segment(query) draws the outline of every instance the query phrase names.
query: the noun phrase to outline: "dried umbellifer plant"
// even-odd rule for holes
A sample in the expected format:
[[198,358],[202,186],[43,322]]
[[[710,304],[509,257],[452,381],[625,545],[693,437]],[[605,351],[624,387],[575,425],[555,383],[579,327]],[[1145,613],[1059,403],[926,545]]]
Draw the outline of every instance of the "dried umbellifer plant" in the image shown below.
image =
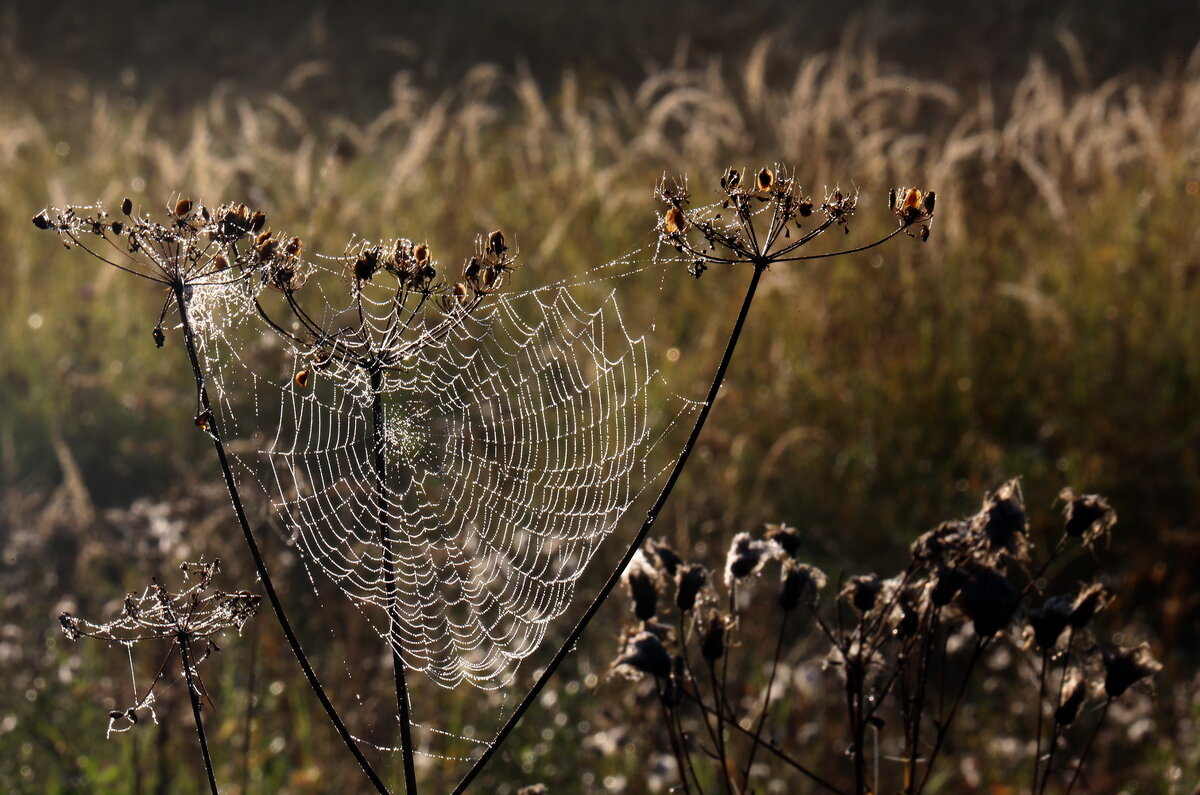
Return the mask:
[[[799,560],[803,544],[797,529],[770,524],[762,537],[739,532],[731,542],[720,583],[701,565],[670,551],[668,568],[662,540],[646,547],[626,577],[637,623],[623,629],[613,670],[634,678],[653,677],[668,742],[684,791],[702,791],[715,780],[720,791],[748,791],[762,773],[753,764],[760,748],[825,792],[879,792],[881,777],[895,780],[884,788],[907,793],[924,792],[964,704],[972,700],[970,685],[986,666],[989,676],[1004,676],[1007,698],[1015,701],[1023,672],[1036,671],[1036,688],[1025,688],[1033,721],[1031,791],[1041,793],[1056,783],[1069,793],[1076,785],[1111,704],[1161,668],[1146,644],[1109,650],[1097,644],[1088,627],[1112,597],[1100,583],[1085,584],[1074,593],[1043,594],[1045,572],[1063,560],[1072,539],[1086,552],[1111,531],[1117,515],[1102,497],[1064,492],[1064,528],[1043,561],[1036,566],[1020,484],[1014,479],[987,496],[976,515],[940,524],[913,542],[908,567],[886,580],[874,573],[849,577],[830,605],[819,603],[828,578],[818,569]],[[791,747],[770,725],[790,726],[788,714],[770,710],[783,658],[793,667],[804,663],[807,654],[840,684],[840,709],[828,688],[828,704],[805,704],[805,712],[827,708],[826,722],[845,717],[849,771],[844,761],[819,770],[801,761],[801,747]],[[746,684],[728,679],[728,662],[751,624],[770,619],[770,609],[747,605],[737,594],[773,561],[779,571],[776,644],[762,698],[756,705],[739,696]],[[1099,699],[1099,712],[1075,760],[1055,764],[1086,704]],[[787,627],[799,614],[814,631],[784,652]],[[676,599],[664,599],[673,583]]]
[[199,671],[201,664],[219,650],[215,637],[232,628],[240,633],[245,623],[257,614],[262,597],[248,591],[226,592],[212,586],[220,565],[219,558],[209,562],[188,562],[180,565],[183,579],[192,583],[182,590],[173,592],[155,580],[140,594],[126,594],[120,614],[108,622],[97,623],[63,612],[58,619],[64,633],[71,641],[86,637],[124,645],[129,650],[132,675],[134,646],[145,642],[166,641],[172,644],[154,679],[143,691],[139,690],[134,676],[134,702],[125,709],[109,711],[108,733],[129,731],[146,716],[158,723],[154,708],[157,687],[167,673],[174,654],[178,652],[192,710],[200,749],[210,789],[216,795],[218,788],[201,713],[203,700],[207,697]]

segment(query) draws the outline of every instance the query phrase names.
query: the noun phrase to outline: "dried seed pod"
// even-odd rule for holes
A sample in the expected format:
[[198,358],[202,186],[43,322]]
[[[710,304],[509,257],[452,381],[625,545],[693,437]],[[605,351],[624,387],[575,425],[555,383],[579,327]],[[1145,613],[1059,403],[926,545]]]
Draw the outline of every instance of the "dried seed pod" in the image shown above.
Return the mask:
[[883,583],[877,574],[873,574],[855,576],[851,578],[841,594],[845,596],[849,596],[855,608],[865,615],[872,610],[883,587]]
[[1163,667],[1152,655],[1146,642],[1132,648],[1122,648],[1112,652],[1103,651],[1103,662],[1105,669],[1105,692],[1111,698],[1118,698],[1130,687],[1138,682],[1159,672]]
[[121,207],[121,211],[125,216],[130,216],[133,210],[133,204],[131,198],[125,197],[122,202]]
[[176,204],[172,213],[178,218],[182,218],[190,213],[194,203],[188,198],[181,198]]
[[427,265],[430,261],[430,256],[428,244],[422,243],[416,246],[413,251],[413,258],[417,265]]
[[161,326],[160,325],[153,328],[152,335],[156,348],[162,349],[165,341],[165,335]]
[[926,192],[922,203],[922,210],[927,215],[932,215],[934,212],[936,197],[936,192],[931,190]]
[[742,579],[761,569],[771,554],[771,550],[765,541],[758,539],[752,539],[748,532],[740,532],[734,536],[727,554],[725,570],[725,583],[730,585],[737,580]]
[[644,630],[628,638],[624,645],[622,653],[614,662],[613,668],[626,668],[640,673],[649,674],[658,678],[666,678],[670,676],[672,667],[672,658],[656,633]]
[[696,598],[707,579],[707,571],[701,564],[691,564],[680,569],[677,576],[676,606],[683,611],[689,611],[694,607]]
[[792,557],[784,560],[781,572],[781,585],[778,601],[781,608],[786,611],[793,610],[801,604],[816,605],[818,592],[826,586],[826,575],[818,569],[806,564],[799,564]]
[[228,262],[223,254],[217,254],[212,259],[212,265],[215,272],[223,271],[228,268]]
[[655,540],[651,539],[646,542],[646,547],[656,568],[661,570],[668,577],[674,577],[678,569],[683,563],[682,559],[664,539]]
[[1018,606],[1019,598],[1011,583],[996,569],[971,562],[965,567],[967,576],[959,594],[959,602],[965,614],[972,620],[975,632],[982,638],[990,637],[1007,626]]
[[114,234],[118,235],[122,234],[124,228],[124,224],[119,221],[115,221],[111,223],[111,228]]
[[302,253],[303,247],[303,243],[301,239],[297,237],[292,237],[285,246],[284,251],[285,254],[291,257],[297,257]]
[[702,623],[700,638],[701,653],[704,659],[710,662],[716,661],[724,655],[725,646],[726,623],[723,616],[716,610],[710,610],[707,616]]
[[109,712],[108,717],[109,715],[110,720],[117,720],[125,717],[126,713],[122,711],[118,710],[114,710]]
[[727,191],[733,191],[737,189],[740,184],[741,174],[736,168],[730,167],[722,177],[720,181],[721,187]]
[[786,554],[793,557],[797,555],[800,547],[800,536],[798,530],[785,524],[767,524],[765,538],[779,547]]
[[260,232],[264,229],[266,221],[266,214],[261,211],[255,211],[250,218],[249,231],[256,234]]
[[1109,599],[1109,592],[1100,583],[1091,583],[1080,590],[1071,606],[1068,621],[1071,627],[1077,630],[1082,629],[1091,621],[1095,613],[1107,606]]
[[938,607],[942,607],[950,603],[958,593],[966,579],[966,575],[957,568],[940,564],[930,594],[931,602]]
[[634,605],[635,616],[642,621],[648,621],[656,615],[659,592],[659,578],[652,567],[640,553],[627,570],[625,577]]
[[295,385],[301,389],[306,389],[310,384],[312,376],[312,371],[308,368],[304,368],[295,373],[294,380]]
[[1060,496],[1066,503],[1064,510],[1065,522],[1064,531],[1067,536],[1081,539],[1083,544],[1090,546],[1100,539],[1108,537],[1117,521],[1117,514],[1105,498],[1098,495],[1076,495],[1069,489],[1064,489]]
[[46,210],[43,210],[33,217],[32,220],[33,225],[39,229],[46,230],[50,228],[52,224],[49,216]]
[[1065,680],[1062,686],[1062,695],[1059,706],[1055,710],[1054,718],[1056,723],[1061,726],[1068,726],[1076,719],[1086,695],[1086,684],[1081,671],[1073,667],[1065,676]]
[[1072,600],[1070,596],[1061,594],[1047,599],[1039,608],[1030,608],[1027,612],[1027,616],[1034,633],[1034,641],[1039,648],[1046,650],[1053,649],[1062,633],[1066,628],[1072,611]]

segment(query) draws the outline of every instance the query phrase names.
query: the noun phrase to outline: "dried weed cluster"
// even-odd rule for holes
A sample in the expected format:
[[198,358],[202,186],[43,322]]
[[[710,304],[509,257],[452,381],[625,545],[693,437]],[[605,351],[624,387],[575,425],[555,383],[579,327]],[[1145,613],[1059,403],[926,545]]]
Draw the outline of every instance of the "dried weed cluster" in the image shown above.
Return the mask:
[[[650,677],[661,718],[646,732],[669,742],[678,784],[684,791],[780,791],[791,780],[828,792],[924,792],[963,732],[982,732],[989,719],[1003,725],[1012,715],[989,714],[991,693],[1001,692],[1025,725],[1012,761],[1024,764],[1033,792],[1070,790],[1078,783],[1093,744],[1114,701],[1161,669],[1146,643],[1112,648],[1092,632],[1093,619],[1114,597],[1100,582],[1087,582],[1073,592],[1047,592],[1047,580],[1076,553],[1106,542],[1117,516],[1102,497],[1064,492],[1062,533],[1039,562],[1031,539],[1020,484],[1014,479],[986,496],[978,514],[940,524],[913,541],[908,567],[893,576],[839,574],[837,592],[823,600],[829,577],[804,561],[804,533],[786,525],[768,525],[762,537],[740,532],[731,541],[720,576],[658,541],[647,544],[624,578],[637,623],[624,629],[613,669],[635,679]],[[774,654],[742,645],[741,637],[764,637],[773,621],[777,627]],[[845,748],[844,754],[815,756],[807,746],[819,731],[820,745]],[[994,745],[1006,727],[992,726]]]

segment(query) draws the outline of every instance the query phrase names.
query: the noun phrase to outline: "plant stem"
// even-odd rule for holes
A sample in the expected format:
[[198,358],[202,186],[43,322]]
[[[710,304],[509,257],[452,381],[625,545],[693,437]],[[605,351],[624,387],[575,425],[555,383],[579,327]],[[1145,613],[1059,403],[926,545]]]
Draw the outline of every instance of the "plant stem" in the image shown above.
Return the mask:
[[945,741],[969,683],[973,671],[990,639],[981,638],[977,640],[962,681],[949,710],[938,726],[937,734],[934,745],[927,760],[925,772],[917,791],[923,792],[932,772],[935,761]]
[[211,758],[201,716],[201,703],[194,677],[194,665],[190,645],[190,639],[187,634],[181,632],[176,638],[181,652],[182,662],[202,756],[210,788],[213,795],[219,795]]
[[1040,764],[1043,715],[1045,704],[1045,686],[1050,654],[1050,650],[1043,648],[1041,656],[1041,666],[1039,674],[1039,689],[1036,710],[1037,708],[1035,735],[1035,755],[1033,761],[1033,767],[1030,793],[1035,792],[1037,788],[1039,764]]
[[753,273],[728,342],[708,393],[691,432],[659,496],[617,566],[525,697],[485,751],[475,762],[453,791],[455,795],[464,791],[493,756],[575,646],[578,639],[620,581],[621,577],[652,528],[671,493],[694,448],[723,382],[762,275],[768,264],[766,259],[755,261]]
[[1085,745],[1080,757],[1074,773],[1065,791],[1064,795],[1070,795],[1082,772],[1085,761],[1113,700],[1111,696],[1106,699],[1100,715]]
[[176,283],[173,288],[183,330],[186,347],[190,359],[202,409],[208,416],[208,433],[213,442],[233,507],[258,575],[286,639],[308,682],[338,733],[377,792],[387,794],[388,790],[361,751],[326,694],[292,628],[277,594],[247,518],[237,485],[221,438],[219,425],[213,411],[195,344],[194,333],[188,316],[183,284]]
[[391,648],[395,682],[396,698],[399,717],[405,786],[407,795],[416,795],[417,789],[411,732],[408,695],[405,676],[405,664],[401,655],[398,630],[399,620],[396,603],[395,561],[391,543],[388,513],[388,487],[386,477],[385,441],[383,436],[384,414],[382,399],[382,372],[376,367],[370,371],[370,379],[373,395],[373,450],[378,506],[378,535],[383,554],[389,627],[388,641]]
[[759,745],[764,725],[768,715],[773,685],[777,674],[785,632],[790,612],[785,610],[781,619],[767,687],[759,719],[754,732],[754,739],[747,757],[743,772],[743,790],[748,791],[752,765]]

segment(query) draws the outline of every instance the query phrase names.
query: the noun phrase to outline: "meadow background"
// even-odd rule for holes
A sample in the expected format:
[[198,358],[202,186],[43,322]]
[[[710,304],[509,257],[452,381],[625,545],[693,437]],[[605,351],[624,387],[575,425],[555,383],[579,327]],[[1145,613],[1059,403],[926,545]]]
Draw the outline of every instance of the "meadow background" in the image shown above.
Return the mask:
[[[836,184],[862,190],[856,236],[885,230],[887,188],[910,183],[939,191],[938,217],[929,244],[898,245],[826,265],[771,272],[700,448],[658,527],[682,552],[715,557],[734,533],[776,520],[800,526],[825,569],[856,573],[897,564],[917,532],[976,509],[984,491],[1022,475],[1036,540],[1056,525],[1054,497],[1063,486],[1106,495],[1121,515],[1115,538],[1098,563],[1121,596],[1112,617],[1150,641],[1165,664],[1154,705],[1121,752],[1097,762],[1112,785],[1153,792],[1200,782],[1200,590],[1200,48],[1197,3],[922,3],[803,8],[769,2],[668,4],[619,1],[594,9],[553,2],[343,9],[289,4],[0,4],[0,531],[0,779],[6,792],[195,791],[200,781],[181,688],[163,700],[161,727],[104,740],[105,713],[129,672],[122,652],[65,641],[55,619],[64,608],[94,617],[157,571],[204,552],[227,560],[227,582],[249,581],[217,471],[192,423],[194,398],[183,357],[156,350],[149,336],[163,297],[71,253],[28,222],[41,207],[128,197],[151,208],[180,193],[206,201],[245,200],[318,249],[338,251],[350,235],[424,238],[451,263],[479,230],[508,229],[520,243],[523,279],[549,281],[653,242],[653,187],[665,172],[706,186],[731,164],[790,163],[813,193]],[[231,790],[321,792],[350,775],[332,733],[319,719],[267,614],[205,674],[220,709],[208,717],[223,779]],[[530,715],[479,791],[543,781],[560,791],[651,788],[621,706],[629,687],[605,678],[624,601],[607,606],[546,701]],[[710,274],[657,308],[657,322],[677,325],[695,362],[716,362],[740,274]],[[277,535],[269,553],[301,599],[303,574]],[[981,782],[1002,785],[1010,771],[980,754]],[[462,768],[430,762],[424,774],[445,784]],[[322,637],[315,610],[301,622],[309,639]]]

